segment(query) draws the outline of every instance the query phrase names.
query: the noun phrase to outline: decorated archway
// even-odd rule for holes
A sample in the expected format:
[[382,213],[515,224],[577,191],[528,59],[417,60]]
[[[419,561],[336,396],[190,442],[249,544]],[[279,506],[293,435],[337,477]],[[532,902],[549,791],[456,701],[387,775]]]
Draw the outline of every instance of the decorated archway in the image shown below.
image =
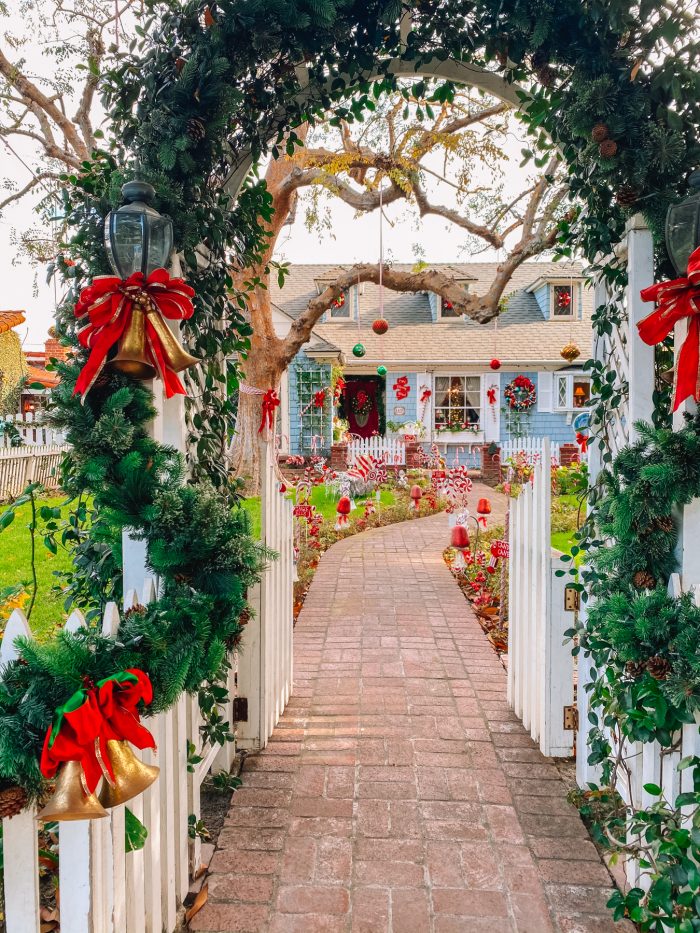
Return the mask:
[[[631,213],[641,210],[656,237],[659,275],[669,271],[661,233],[667,207],[686,193],[688,175],[700,156],[693,22],[664,10],[651,17],[634,4],[556,0],[535,6],[528,0],[484,1],[467,8],[461,0],[282,2],[225,0],[153,9],[144,16],[137,45],[103,83],[116,146],[96,153],[81,173],[66,178],[65,213],[72,236],[59,267],[70,288],[59,322],[60,339],[73,348],[73,358],[57,365],[63,380],[53,396],[53,416],[73,444],[64,468],[64,486],[79,504],[90,495],[96,511],[89,535],[76,533],[74,597],[88,607],[120,591],[119,560],[105,558],[105,543],[116,552],[124,528],[146,540],[149,565],[162,579],[161,599],[130,618],[126,637],[116,643],[97,634],[66,636],[22,658],[13,670],[12,689],[0,702],[0,718],[11,718],[0,776],[13,778],[34,794],[42,786],[37,757],[53,710],[66,703],[66,686],[149,664],[156,710],[170,706],[182,691],[211,690],[240,629],[248,588],[264,560],[238,512],[231,510],[237,494],[227,477],[223,455],[239,373],[234,355],[247,349],[246,289],[234,290],[229,271],[232,258],[242,266],[261,249],[268,197],[249,169],[283,140],[294,149],[294,127],[332,112],[335,118],[359,120],[374,98],[406,76],[431,75],[443,79],[437,92],[449,99],[453,82],[468,82],[516,105],[533,141],[523,158],[542,159],[552,145],[558,147],[569,166],[572,209],[561,224],[561,253],[578,249],[616,285],[620,271],[599,258],[611,254]],[[172,217],[177,266],[188,286],[154,279],[152,286],[179,294],[183,337],[199,363],[187,372],[187,483],[183,455],[152,437],[153,394],[133,373],[97,368],[73,393],[96,343],[80,339],[74,308],[80,292],[95,277],[110,272],[102,238],[105,216],[119,204],[121,184],[137,176],[155,187],[155,209]],[[80,314],[90,318],[101,295],[94,291],[81,299]],[[613,307],[598,309],[595,325],[603,330],[614,325]],[[25,696],[42,693],[41,709],[26,709]],[[143,281],[129,285],[142,301]],[[274,417],[274,397],[267,398],[269,421]],[[122,297],[110,309],[120,314]]]

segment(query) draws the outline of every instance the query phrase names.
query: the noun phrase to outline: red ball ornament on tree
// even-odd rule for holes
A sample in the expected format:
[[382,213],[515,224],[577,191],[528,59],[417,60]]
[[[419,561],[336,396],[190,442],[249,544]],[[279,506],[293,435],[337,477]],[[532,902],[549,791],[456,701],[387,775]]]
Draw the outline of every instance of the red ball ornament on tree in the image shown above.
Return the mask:
[[495,370],[499,370],[501,367],[501,362],[498,358],[493,358],[490,362],[490,368],[495,371]]
[[460,525],[453,526],[451,533],[451,546],[462,550],[469,547],[470,541],[468,531],[465,525]]
[[389,322],[382,318],[377,318],[372,324],[372,329],[374,333],[378,335],[382,335],[386,333],[389,328]]
[[412,499],[413,509],[418,510],[420,501],[423,495],[421,487],[417,485],[412,485],[410,492],[410,498]]

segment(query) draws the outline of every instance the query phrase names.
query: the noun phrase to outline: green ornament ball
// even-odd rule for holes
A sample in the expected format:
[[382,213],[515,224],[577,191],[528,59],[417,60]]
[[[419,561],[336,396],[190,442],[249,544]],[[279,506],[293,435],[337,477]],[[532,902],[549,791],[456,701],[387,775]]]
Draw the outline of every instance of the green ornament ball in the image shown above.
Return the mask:
[[380,364],[377,368],[377,374],[382,377],[386,375],[387,371],[387,370],[386,366]]
[[355,357],[360,358],[364,356],[367,351],[362,343],[358,343],[353,347],[352,352]]

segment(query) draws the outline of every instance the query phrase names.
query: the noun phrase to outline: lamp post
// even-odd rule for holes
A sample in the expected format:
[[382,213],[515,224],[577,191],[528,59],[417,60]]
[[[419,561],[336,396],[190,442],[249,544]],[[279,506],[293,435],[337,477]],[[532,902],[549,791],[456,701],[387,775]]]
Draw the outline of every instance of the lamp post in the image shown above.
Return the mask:
[[694,170],[688,179],[689,185],[693,192],[689,197],[669,208],[666,216],[665,235],[667,250],[678,275],[685,276],[687,271],[688,261],[691,254],[700,244],[700,170]]
[[167,266],[173,244],[173,226],[170,218],[161,214],[149,205],[155,195],[155,190],[149,183],[141,181],[131,181],[122,186],[122,194],[126,203],[117,210],[109,213],[105,219],[104,236],[106,251],[113,270],[120,278],[125,279],[139,271],[146,277],[156,269]]

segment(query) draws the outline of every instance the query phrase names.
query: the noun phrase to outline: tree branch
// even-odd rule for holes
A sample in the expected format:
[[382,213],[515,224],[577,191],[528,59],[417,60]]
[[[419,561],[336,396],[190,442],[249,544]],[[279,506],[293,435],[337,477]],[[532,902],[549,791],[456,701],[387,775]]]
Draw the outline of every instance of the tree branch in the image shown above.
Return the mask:
[[45,172],[34,176],[27,184],[24,188],[15,192],[0,202],[0,212],[10,204],[19,200],[30,191],[47,179],[58,180],[59,176],[53,173]]

